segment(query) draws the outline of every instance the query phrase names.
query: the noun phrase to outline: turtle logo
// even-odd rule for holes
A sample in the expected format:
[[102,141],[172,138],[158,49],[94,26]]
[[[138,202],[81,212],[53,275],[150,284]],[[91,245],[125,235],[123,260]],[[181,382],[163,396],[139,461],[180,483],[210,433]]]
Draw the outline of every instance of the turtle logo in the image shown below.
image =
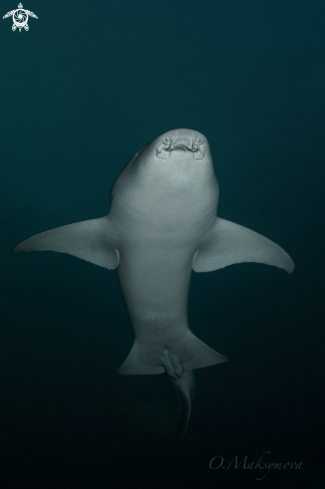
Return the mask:
[[3,16],[3,19],[7,18],[11,16],[12,16],[13,20],[12,30],[14,31],[18,28],[20,33],[22,28],[24,28],[26,32],[27,31],[29,30],[28,22],[28,18],[29,16],[37,19],[39,18],[32,12],[28,10],[23,9],[23,5],[19,2],[18,8],[7,13]]

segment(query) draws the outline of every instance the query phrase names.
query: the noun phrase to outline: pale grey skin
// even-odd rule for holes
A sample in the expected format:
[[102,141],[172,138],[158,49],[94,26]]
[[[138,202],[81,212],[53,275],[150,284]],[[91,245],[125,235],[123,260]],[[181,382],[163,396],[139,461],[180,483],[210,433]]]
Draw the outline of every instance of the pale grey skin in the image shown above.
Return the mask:
[[161,135],[142,148],[132,159],[119,175],[113,187],[110,211],[106,217],[75,223],[38,234],[22,242],[15,248],[14,252],[51,250],[70,254],[108,269],[117,268],[119,278],[135,334],[134,346],[118,372],[125,375],[167,373],[178,393],[183,406],[183,417],[177,438],[181,438],[186,431],[194,389],[193,369],[227,361],[226,357],[216,352],[197,338],[189,329],[187,314],[188,293],[192,270],[199,272],[213,271],[239,262],[257,262],[276,266],[290,273],[294,270],[293,261],[283,249],[268,239],[248,229],[217,217],[219,188],[207,139],[199,132],[187,129],[177,129]]

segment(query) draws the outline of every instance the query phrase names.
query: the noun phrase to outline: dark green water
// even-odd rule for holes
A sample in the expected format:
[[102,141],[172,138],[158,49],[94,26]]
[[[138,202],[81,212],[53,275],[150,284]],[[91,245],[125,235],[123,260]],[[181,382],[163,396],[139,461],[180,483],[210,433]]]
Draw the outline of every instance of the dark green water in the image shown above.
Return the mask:
[[[190,488],[294,488],[322,489],[325,485],[323,453],[324,349],[324,206],[325,4],[320,0],[231,0],[111,2],[87,1],[51,2],[31,1],[23,5],[40,17],[29,21],[30,32],[11,32],[12,18],[1,20],[0,192],[1,350],[0,400],[1,430],[0,487],[6,489]],[[293,258],[297,270],[290,276],[276,268],[246,263],[208,274],[193,274],[189,302],[189,319],[192,330],[204,341],[229,358],[229,363],[197,371],[197,393],[187,437],[175,448],[165,438],[112,411],[113,404],[147,398],[162,399],[172,394],[165,377],[120,378],[115,374],[131,348],[133,335],[115,273],[68,256],[49,252],[13,255],[11,249],[28,236],[57,226],[104,215],[109,209],[109,192],[117,174],[137,150],[161,132],[183,126],[201,131],[209,139],[220,189],[219,215],[255,230],[281,245]],[[227,467],[235,457],[256,463],[266,451],[265,462],[302,462],[302,469],[269,470]],[[209,469],[210,460],[218,455],[224,457],[226,469]],[[2,2],[2,15],[18,6],[13,2]]]

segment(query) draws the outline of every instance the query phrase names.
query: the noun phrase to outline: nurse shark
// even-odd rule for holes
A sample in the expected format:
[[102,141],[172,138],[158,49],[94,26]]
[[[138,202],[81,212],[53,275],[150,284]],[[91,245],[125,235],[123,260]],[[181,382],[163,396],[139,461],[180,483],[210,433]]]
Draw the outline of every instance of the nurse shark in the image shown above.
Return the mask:
[[192,270],[196,272],[211,272],[233,264],[245,262],[256,262],[278,267],[290,273],[294,270],[294,263],[288,254],[279,246],[265,237],[251,230],[217,216],[219,189],[208,142],[204,135],[194,130],[186,129],[176,129],[160,135],[137,152],[118,176],[111,191],[111,203],[109,212],[106,216],[59,227],[30,237],[14,248],[14,253],[33,251],[51,251],[69,254],[110,270],[116,269],[135,334],[133,347],[117,373],[124,375],[141,375],[166,373],[175,389],[180,408],[180,413],[175,442],[179,441],[185,434],[189,420],[195,387],[193,370],[228,361],[226,357],[212,349],[191,332],[187,318],[189,288]]

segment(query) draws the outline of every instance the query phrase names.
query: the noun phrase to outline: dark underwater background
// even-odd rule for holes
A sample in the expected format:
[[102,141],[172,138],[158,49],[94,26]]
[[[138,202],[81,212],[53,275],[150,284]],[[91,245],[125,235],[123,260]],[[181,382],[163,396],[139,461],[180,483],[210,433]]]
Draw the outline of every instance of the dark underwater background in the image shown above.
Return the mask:
[[[101,2],[97,0],[58,2],[27,0],[23,7],[33,11],[40,19],[29,18],[30,32],[11,32],[12,18],[1,20],[0,191],[1,350],[0,355],[0,487],[29,489],[178,488],[324,488],[324,258],[325,2],[321,0],[186,0]],[[276,268],[255,264],[241,264],[211,273],[193,274],[189,298],[189,324],[196,336],[230,359],[228,363],[196,371],[197,391],[187,435],[176,447],[168,438],[124,416],[113,406],[145,401],[161,402],[173,394],[165,376],[119,377],[116,373],[132,346],[133,335],[116,274],[67,255],[49,252],[12,255],[13,246],[31,235],[69,223],[104,216],[109,210],[109,191],[118,173],[139,148],[161,133],[181,126],[201,131],[209,140],[220,189],[219,216],[250,228],[280,244],[292,257],[297,267],[291,276]],[[269,470],[234,465],[242,460],[300,464],[297,469]],[[1,16],[16,7],[17,0],[1,2]],[[223,456],[225,469],[210,469],[210,460]]]

